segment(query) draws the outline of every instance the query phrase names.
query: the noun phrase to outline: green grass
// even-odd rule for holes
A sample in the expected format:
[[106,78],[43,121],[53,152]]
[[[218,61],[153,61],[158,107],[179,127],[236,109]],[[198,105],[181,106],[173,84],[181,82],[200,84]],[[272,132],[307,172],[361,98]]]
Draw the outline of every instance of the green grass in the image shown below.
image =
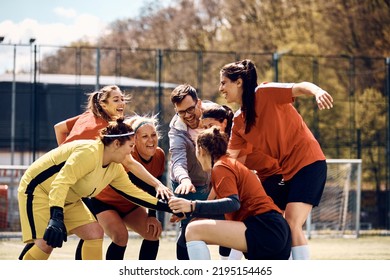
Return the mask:
[[[311,259],[318,260],[390,260],[390,236],[368,236],[357,238],[313,238],[309,240]],[[17,259],[24,245],[19,238],[13,238],[11,239],[0,239],[0,260],[13,260]],[[176,251],[175,238],[168,236],[161,237],[159,252],[157,260],[176,260],[175,251]],[[74,251],[77,245],[78,238],[70,237],[63,247],[55,249],[50,259],[65,259],[72,260],[74,257]],[[132,260],[137,260],[141,239],[136,237],[130,237],[126,252],[125,259]],[[218,260],[218,246],[210,246],[210,250],[212,259]],[[104,241],[104,253],[111,240],[107,238]]]

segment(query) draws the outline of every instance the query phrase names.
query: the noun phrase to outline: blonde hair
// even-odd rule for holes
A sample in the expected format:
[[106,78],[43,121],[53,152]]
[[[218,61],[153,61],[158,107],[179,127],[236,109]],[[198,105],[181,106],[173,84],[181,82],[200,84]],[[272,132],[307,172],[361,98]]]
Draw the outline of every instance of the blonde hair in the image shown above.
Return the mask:
[[138,129],[144,125],[148,124],[153,125],[155,129],[159,140],[160,138],[158,117],[158,115],[157,114],[155,115],[144,115],[142,116],[138,115],[134,115],[125,119],[125,123],[131,126],[135,134],[136,134]]

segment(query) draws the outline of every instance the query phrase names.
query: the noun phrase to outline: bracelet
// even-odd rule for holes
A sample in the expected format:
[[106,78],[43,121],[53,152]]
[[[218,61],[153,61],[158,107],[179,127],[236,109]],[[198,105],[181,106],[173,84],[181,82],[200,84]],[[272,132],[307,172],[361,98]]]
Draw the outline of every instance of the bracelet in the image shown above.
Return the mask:
[[193,210],[193,202],[191,199],[190,203],[190,207],[191,211],[190,211],[192,214]]

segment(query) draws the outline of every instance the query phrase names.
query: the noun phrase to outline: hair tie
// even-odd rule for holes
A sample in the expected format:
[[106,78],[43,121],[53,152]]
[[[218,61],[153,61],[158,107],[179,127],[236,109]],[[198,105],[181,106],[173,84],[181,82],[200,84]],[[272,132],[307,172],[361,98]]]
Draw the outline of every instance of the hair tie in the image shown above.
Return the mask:
[[111,138],[118,137],[122,137],[134,135],[135,132],[133,131],[131,132],[126,133],[122,134],[108,135],[103,135],[103,137]]
[[154,124],[152,122],[148,121],[143,121],[141,122],[135,127],[134,132],[138,132],[136,131],[142,126],[146,124]]

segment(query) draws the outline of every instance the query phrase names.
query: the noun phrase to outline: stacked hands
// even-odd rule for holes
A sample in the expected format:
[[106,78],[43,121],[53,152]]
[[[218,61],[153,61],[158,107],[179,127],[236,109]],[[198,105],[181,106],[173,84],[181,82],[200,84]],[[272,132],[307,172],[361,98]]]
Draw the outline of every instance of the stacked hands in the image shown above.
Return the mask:
[[174,215],[173,214],[169,222],[178,222],[186,218],[186,213],[191,213],[193,210],[191,206],[191,201],[190,201],[186,199],[173,196],[172,195],[168,201],[168,204]]
[[[63,208],[54,206],[50,208],[50,219],[43,238],[47,243],[50,246],[54,248],[62,248],[63,242],[67,242],[67,231],[64,223],[64,219]],[[165,201],[174,214],[169,221],[174,222],[178,222],[186,218],[186,213],[192,212],[191,205],[191,201],[181,198],[175,197],[170,189],[164,186],[165,185],[160,186],[156,190],[156,196],[161,197],[163,201]],[[149,223],[148,228],[157,228]]]

